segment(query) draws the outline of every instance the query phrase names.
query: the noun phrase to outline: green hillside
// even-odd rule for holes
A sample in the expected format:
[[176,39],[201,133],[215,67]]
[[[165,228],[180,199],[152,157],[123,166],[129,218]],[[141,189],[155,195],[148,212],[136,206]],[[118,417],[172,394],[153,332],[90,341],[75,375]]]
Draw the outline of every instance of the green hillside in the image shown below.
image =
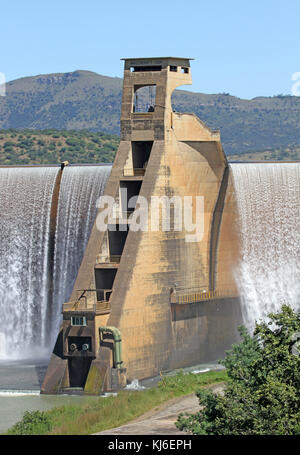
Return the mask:
[[54,164],[68,160],[71,164],[88,163],[112,163],[119,143],[119,137],[98,132],[81,131],[35,130],[21,130],[11,129],[9,130],[0,130],[0,165],[17,165],[40,164]]
[[[119,134],[119,126],[122,86],[122,79],[103,76],[92,72],[80,70],[68,73],[53,74],[22,78],[7,83],[7,96],[0,98],[0,129],[44,129],[101,131],[107,134]],[[300,97],[291,96],[259,97],[247,101],[227,94],[205,94],[176,90],[172,98],[173,106],[176,111],[193,112],[212,129],[220,129],[223,147],[227,154],[237,154],[259,150],[294,147],[300,145]]]
[[[89,163],[112,163],[119,144],[119,136],[115,135],[111,135],[99,132],[92,132],[85,130],[57,130],[53,129],[43,130],[27,130],[10,129],[8,130],[0,130],[0,165],[12,165],[57,164],[67,160],[72,164]],[[300,160],[300,146],[287,148],[283,147],[275,149],[267,149],[262,151],[246,152],[241,154],[227,155],[229,160],[251,161],[256,160],[282,160],[286,161],[291,160]]]
[[231,161],[237,160],[240,161],[273,161],[271,160],[278,161],[300,161],[300,145],[296,146],[271,148],[260,151],[249,152],[245,152],[241,154],[237,154],[229,155],[228,158]]

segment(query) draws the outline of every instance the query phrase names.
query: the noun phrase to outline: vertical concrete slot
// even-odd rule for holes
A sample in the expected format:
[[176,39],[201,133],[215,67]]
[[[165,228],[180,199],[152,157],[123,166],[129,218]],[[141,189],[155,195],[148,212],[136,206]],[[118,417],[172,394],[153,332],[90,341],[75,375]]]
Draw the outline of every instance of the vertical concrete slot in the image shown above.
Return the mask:
[[132,159],[134,171],[134,175],[144,175],[149,159],[153,143],[153,141],[143,141],[139,142],[137,141],[133,141],[132,144]]
[[217,255],[219,236],[224,206],[228,183],[229,169],[227,165],[224,170],[223,176],[219,192],[214,211],[211,225],[210,242],[210,250],[209,273],[209,287],[211,291],[215,290]]
[[126,225],[121,225],[117,224],[116,227],[116,231],[108,230],[109,251],[110,253],[110,262],[120,262],[120,258],[122,254],[124,248],[128,233],[128,226]]
[[117,268],[113,268],[111,267],[109,268],[99,268],[95,269],[95,278],[97,293],[97,301],[99,302],[104,301],[108,301],[111,293],[112,291],[114,280],[117,272]]
[[130,212],[134,211],[136,201],[134,198],[138,196],[141,188],[142,182],[141,180],[136,180],[132,181],[126,180],[121,180],[120,183],[120,196],[121,202],[122,212]]

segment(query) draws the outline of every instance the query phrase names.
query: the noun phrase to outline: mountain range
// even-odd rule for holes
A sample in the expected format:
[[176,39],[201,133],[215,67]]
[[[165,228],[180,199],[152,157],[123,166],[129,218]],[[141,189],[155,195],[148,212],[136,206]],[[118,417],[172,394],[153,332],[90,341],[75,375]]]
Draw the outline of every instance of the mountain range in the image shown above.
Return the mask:
[[[17,79],[6,84],[6,97],[0,97],[0,129],[38,129],[79,130],[86,129],[95,132],[99,131],[109,134],[119,134],[119,124],[122,89],[122,78],[104,76],[90,71],[77,70],[73,72],[41,75]],[[300,142],[300,97],[292,96],[257,97],[250,100],[238,98],[226,93],[218,94],[206,94],[176,89],[172,97],[172,105],[177,112],[193,112],[211,128],[220,130],[222,143],[225,151],[228,155],[238,155],[258,151],[298,146]]]

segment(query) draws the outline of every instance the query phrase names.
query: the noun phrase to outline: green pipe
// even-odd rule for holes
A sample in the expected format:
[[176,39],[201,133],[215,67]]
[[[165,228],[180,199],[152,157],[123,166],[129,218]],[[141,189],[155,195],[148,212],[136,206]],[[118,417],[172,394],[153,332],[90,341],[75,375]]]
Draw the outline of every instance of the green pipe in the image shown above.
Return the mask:
[[99,327],[99,330],[100,340],[103,340],[103,334],[104,332],[108,332],[112,334],[114,339],[113,356],[114,362],[114,366],[119,369],[122,368],[123,361],[122,358],[122,340],[120,330],[114,327],[108,327],[102,326],[104,327]]

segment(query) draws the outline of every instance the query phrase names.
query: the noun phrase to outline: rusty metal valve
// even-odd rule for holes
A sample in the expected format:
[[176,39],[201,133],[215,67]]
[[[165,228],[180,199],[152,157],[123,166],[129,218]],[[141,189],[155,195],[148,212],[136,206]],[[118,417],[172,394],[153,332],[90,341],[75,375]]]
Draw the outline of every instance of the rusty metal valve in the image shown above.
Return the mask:
[[77,345],[74,343],[73,342],[70,346],[70,350],[73,351],[77,350]]

